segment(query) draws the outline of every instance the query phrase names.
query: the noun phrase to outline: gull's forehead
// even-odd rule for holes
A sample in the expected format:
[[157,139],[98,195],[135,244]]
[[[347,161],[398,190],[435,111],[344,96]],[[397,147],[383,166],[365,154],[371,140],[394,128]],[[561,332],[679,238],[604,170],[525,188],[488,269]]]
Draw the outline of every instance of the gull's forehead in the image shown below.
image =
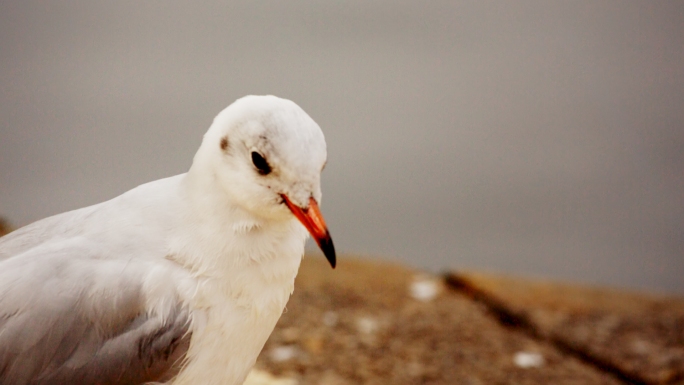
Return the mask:
[[294,102],[272,96],[249,96],[240,99],[230,106],[219,116],[229,131],[237,130],[243,138],[247,146],[266,152],[285,161],[292,166],[299,167],[325,162],[326,156],[326,145],[322,131],[312,118]]

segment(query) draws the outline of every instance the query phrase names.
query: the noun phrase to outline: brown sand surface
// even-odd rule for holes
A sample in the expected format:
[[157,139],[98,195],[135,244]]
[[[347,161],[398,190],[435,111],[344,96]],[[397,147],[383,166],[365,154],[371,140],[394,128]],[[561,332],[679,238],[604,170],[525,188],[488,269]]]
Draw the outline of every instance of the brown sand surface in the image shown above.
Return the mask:
[[548,341],[532,337],[528,332],[501,323],[483,303],[460,291],[452,289],[440,278],[395,265],[342,257],[337,269],[333,270],[320,258],[305,258],[297,279],[295,292],[273,334],[267,343],[257,363],[258,369],[301,384],[621,384],[621,380],[613,374],[601,370],[574,355],[559,349]]

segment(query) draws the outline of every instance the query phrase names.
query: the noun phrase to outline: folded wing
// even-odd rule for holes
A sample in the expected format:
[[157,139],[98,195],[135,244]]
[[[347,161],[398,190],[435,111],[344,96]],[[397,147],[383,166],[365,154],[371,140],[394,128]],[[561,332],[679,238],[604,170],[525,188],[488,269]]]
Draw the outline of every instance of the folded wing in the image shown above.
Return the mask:
[[[0,385],[49,384],[141,384],[152,381],[163,381],[173,376],[180,368],[191,337],[189,331],[191,315],[177,294],[172,278],[173,267],[166,266],[164,261],[154,263],[134,258],[111,258],[97,246],[79,238],[41,246],[0,261]],[[167,280],[153,278],[166,276]]]

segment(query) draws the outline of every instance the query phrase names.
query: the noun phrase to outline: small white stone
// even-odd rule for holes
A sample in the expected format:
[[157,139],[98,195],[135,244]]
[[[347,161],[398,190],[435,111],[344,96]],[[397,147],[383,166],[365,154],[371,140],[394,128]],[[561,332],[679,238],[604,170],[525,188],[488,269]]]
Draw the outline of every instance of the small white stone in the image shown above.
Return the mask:
[[294,358],[298,355],[298,351],[296,347],[292,346],[279,346],[271,349],[269,355],[272,361],[276,362],[280,362],[287,361]]
[[370,317],[362,317],[357,319],[356,326],[359,331],[364,334],[372,334],[377,330],[378,326],[378,322],[374,319]]
[[297,380],[290,378],[279,378],[274,376],[267,372],[256,369],[253,369],[248,375],[243,385],[296,385],[298,384]]
[[518,367],[523,368],[528,368],[539,367],[544,365],[545,361],[544,357],[540,353],[534,352],[518,351],[514,356],[514,362]]
[[325,326],[331,327],[336,326],[339,320],[339,317],[337,313],[333,311],[328,311],[323,314],[323,322]]
[[441,283],[437,280],[433,278],[425,277],[416,277],[410,286],[410,293],[411,297],[415,299],[420,301],[427,302],[432,300],[438,295],[441,290]]

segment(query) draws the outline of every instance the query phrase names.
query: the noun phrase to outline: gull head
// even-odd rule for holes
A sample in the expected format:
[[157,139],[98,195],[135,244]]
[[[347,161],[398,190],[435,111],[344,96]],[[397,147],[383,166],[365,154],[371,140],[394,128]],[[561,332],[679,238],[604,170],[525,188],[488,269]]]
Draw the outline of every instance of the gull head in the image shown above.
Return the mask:
[[302,223],[321,248],[331,265],[335,268],[335,251],[327,227],[318,207],[321,201],[320,177],[327,160],[326,142],[321,129],[311,117],[292,101],[272,96],[247,96],[237,100],[217,115],[205,136],[194,160],[191,172],[203,174],[204,179],[218,186],[220,195],[224,193],[229,202],[259,219],[272,221],[291,220],[293,215]]

